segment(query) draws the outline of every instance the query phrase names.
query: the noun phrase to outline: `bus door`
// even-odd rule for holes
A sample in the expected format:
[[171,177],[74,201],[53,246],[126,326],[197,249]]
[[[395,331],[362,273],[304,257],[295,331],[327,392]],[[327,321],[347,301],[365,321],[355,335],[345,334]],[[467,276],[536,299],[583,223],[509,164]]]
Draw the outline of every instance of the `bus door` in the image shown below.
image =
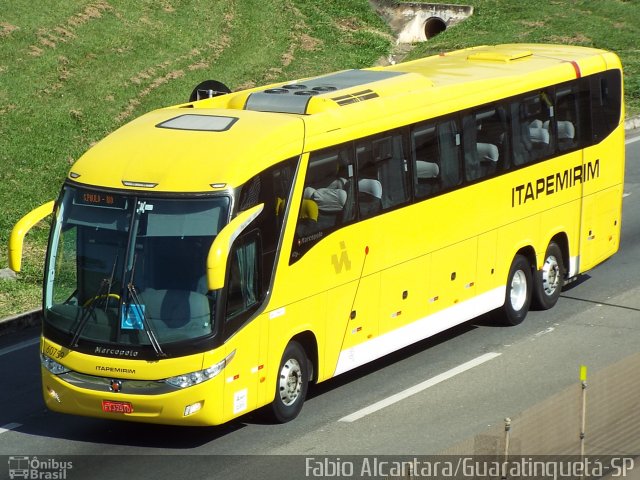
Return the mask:
[[[376,258],[381,252],[374,252],[373,247],[369,247],[368,242],[354,239],[339,243],[341,245],[354,247],[348,249],[342,248],[332,256],[332,265],[337,270],[346,267],[347,257],[349,265],[359,276],[341,289],[344,294],[348,295],[350,306],[347,312],[348,319],[344,333],[342,349],[343,351],[372,339],[378,335],[378,324],[380,293],[380,272],[374,266]],[[371,239],[372,231],[367,223],[360,223],[359,236],[363,239]]]

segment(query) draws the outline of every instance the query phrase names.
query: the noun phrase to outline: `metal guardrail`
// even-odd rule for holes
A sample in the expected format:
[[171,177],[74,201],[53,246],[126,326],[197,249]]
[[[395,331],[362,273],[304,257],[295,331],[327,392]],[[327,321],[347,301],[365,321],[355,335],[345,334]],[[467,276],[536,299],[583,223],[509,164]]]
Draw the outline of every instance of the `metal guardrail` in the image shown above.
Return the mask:
[[587,379],[576,379],[576,383],[555,395],[533,406],[516,416],[505,420],[505,425],[497,425],[442,452],[447,455],[524,455],[623,455],[636,456],[640,451],[640,411],[639,407],[640,391],[640,353],[637,353],[597,372]]

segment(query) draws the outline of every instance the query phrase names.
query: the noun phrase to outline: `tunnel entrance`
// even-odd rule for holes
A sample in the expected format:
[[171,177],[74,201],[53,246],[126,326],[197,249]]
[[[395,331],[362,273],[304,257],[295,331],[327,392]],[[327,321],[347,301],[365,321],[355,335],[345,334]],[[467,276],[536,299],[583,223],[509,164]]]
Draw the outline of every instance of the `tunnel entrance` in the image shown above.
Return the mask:
[[431,17],[426,20],[424,27],[425,39],[430,39],[442,32],[445,31],[447,27],[445,21],[438,17]]

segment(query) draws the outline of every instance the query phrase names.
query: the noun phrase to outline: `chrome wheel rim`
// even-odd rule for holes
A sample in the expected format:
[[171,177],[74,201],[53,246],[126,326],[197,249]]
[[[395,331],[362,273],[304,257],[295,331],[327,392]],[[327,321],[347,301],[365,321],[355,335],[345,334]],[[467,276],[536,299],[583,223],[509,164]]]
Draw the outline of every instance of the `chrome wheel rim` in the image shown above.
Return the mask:
[[558,261],[555,256],[549,256],[544,263],[542,270],[542,286],[544,291],[547,296],[552,296],[560,286],[561,279],[560,272],[560,267]]
[[279,392],[282,403],[286,406],[291,406],[299,398],[303,382],[301,366],[296,359],[290,358],[282,367],[279,379]]
[[527,281],[525,273],[521,270],[517,270],[514,274],[511,282],[510,291],[510,299],[511,305],[514,311],[518,311],[522,309],[525,304],[527,297]]

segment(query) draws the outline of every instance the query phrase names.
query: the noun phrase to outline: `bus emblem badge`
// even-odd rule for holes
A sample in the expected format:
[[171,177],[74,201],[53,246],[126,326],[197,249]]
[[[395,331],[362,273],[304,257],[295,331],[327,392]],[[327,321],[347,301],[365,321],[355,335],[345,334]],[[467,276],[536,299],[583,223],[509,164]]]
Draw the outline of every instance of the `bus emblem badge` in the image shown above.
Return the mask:
[[113,379],[115,380],[110,380],[110,391],[117,393],[121,392],[122,386],[122,381]]
[[340,273],[345,266],[347,271],[351,269],[351,262],[348,256],[345,242],[341,240],[340,244],[341,252],[339,259],[336,253],[332,255],[332,263],[334,267],[336,273]]

